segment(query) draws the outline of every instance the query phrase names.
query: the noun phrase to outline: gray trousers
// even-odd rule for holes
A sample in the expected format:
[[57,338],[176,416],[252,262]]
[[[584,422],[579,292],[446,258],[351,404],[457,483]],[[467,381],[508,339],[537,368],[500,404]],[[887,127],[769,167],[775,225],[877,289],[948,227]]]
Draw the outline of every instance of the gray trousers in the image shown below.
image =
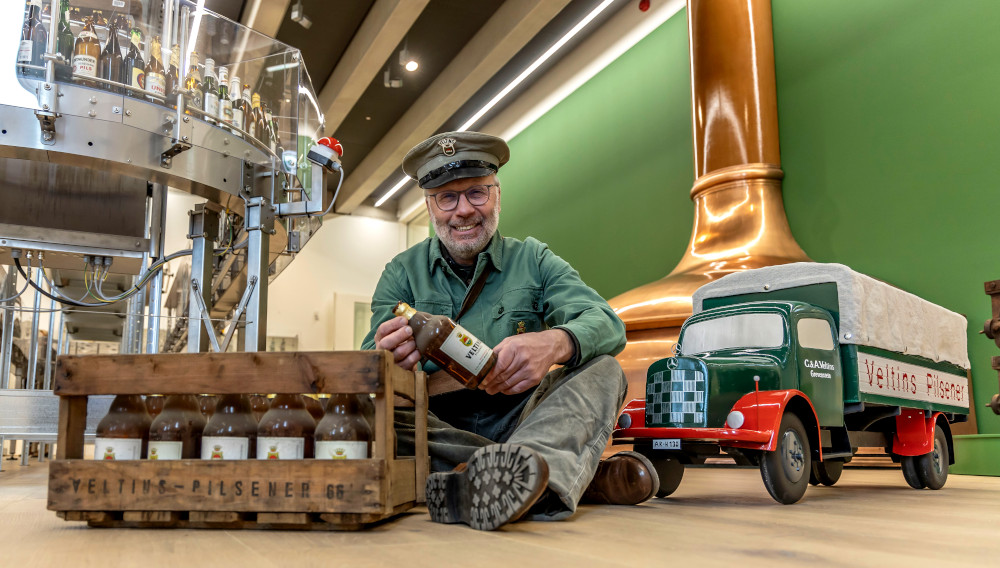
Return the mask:
[[[592,478],[611,433],[617,413],[625,399],[627,384],[623,370],[613,356],[601,355],[573,369],[561,368],[547,374],[527,401],[518,419],[517,425],[506,439],[494,441],[480,435],[453,427],[432,414],[428,415],[428,442],[432,471],[448,471],[458,464],[469,460],[475,451],[485,446],[499,442],[517,443],[531,448],[543,458],[549,467],[548,491],[527,517],[534,520],[559,520],[573,514],[582,495]],[[414,435],[413,409],[397,409],[395,417],[398,455],[413,455]]]

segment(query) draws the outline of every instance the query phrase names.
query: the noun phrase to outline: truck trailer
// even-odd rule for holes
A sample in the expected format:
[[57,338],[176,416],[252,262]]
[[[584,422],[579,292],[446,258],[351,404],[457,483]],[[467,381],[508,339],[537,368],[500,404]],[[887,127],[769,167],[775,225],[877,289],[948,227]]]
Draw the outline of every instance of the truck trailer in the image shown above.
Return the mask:
[[652,461],[660,478],[659,498],[672,494],[681,482],[685,464],[700,464],[724,451],[739,464],[759,466],[765,487],[775,500],[786,505],[801,500],[809,484],[834,485],[859,447],[881,446],[901,467],[904,479],[912,488],[940,489],[946,482],[949,464],[954,463],[951,424],[967,420],[970,400],[965,317],[840,264],[793,263],[730,274],[697,290],[693,297],[693,315],[684,322],[673,355],[658,361],[648,368],[645,398],[630,401],[621,414],[612,437],[615,444],[629,444]]

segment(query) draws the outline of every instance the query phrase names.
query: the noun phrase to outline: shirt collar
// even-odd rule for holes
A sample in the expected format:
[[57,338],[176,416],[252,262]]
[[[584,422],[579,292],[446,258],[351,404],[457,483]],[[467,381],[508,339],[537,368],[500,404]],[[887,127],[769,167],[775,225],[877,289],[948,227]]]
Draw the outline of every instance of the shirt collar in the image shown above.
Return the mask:
[[[503,239],[498,230],[485,249],[479,253],[479,257],[486,255],[488,261],[492,262],[495,270],[502,271],[502,265]],[[447,266],[447,261],[443,256],[441,250],[442,245],[438,236],[435,234],[431,240],[429,253],[430,269],[433,270],[439,264],[442,268]],[[477,267],[479,262],[477,256]]]

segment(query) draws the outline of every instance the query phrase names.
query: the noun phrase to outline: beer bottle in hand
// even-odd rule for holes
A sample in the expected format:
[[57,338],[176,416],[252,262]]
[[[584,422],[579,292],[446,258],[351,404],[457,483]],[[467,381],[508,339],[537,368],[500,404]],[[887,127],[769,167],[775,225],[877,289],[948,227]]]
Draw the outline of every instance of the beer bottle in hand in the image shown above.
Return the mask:
[[367,459],[370,455],[371,429],[362,414],[358,396],[353,394],[335,394],[329,400],[325,414],[317,426],[315,433],[316,447],[316,459]]
[[261,419],[258,427],[257,458],[262,460],[291,459],[308,459],[313,457],[313,449],[315,421],[306,409],[301,394],[277,394],[272,401],[270,408]]
[[404,302],[398,302],[393,311],[395,315],[404,317],[409,320],[417,350],[423,357],[432,361],[468,388],[476,389],[496,363],[496,356],[491,349],[461,326],[457,325],[449,318],[417,311]]
[[222,460],[240,460],[251,459],[256,456],[257,421],[253,417],[249,397],[245,395],[235,394],[227,394],[220,397],[214,413],[203,431],[201,459]]
[[117,395],[113,400],[108,413],[97,426],[94,458],[100,460],[137,460],[142,458],[147,449],[151,419],[147,412],[141,395]]
[[200,411],[199,403],[195,396],[189,395],[167,395],[162,412],[152,422],[150,427],[148,459],[166,460],[171,459],[198,459],[201,454],[201,441],[206,422]]

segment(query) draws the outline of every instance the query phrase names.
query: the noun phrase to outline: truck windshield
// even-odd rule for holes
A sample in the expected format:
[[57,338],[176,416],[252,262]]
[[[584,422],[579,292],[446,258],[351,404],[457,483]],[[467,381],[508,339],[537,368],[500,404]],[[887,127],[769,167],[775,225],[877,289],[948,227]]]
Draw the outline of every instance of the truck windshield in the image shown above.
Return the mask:
[[750,313],[717,318],[694,323],[685,328],[681,344],[681,353],[699,353],[725,349],[780,347],[784,341],[784,328],[782,315],[772,313]]

